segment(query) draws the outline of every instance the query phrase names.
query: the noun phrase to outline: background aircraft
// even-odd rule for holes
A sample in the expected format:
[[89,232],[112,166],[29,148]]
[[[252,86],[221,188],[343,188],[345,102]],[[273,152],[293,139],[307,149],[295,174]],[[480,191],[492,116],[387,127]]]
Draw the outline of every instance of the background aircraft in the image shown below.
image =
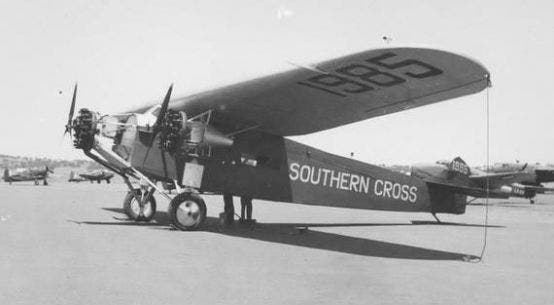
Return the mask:
[[508,175],[501,178],[501,180],[506,181],[507,187],[512,187],[514,191],[524,195],[525,198],[529,198],[531,203],[534,203],[534,198],[536,194],[552,193],[554,188],[545,187],[542,183],[547,183],[554,182],[554,166],[535,164],[530,164],[526,163],[523,165],[519,162],[515,163],[496,163],[486,172],[499,174],[506,173],[515,173],[512,175]]
[[[416,48],[393,48],[366,51],[327,61],[320,64],[268,76],[174,100],[170,104],[172,85],[160,105],[152,105],[117,115],[101,115],[84,107],[73,120],[77,89],[75,85],[65,133],[73,134],[75,147],[82,150],[89,157],[120,175],[130,189],[123,202],[127,215],[134,220],[151,220],[157,207],[153,194],[156,190],[170,201],[168,212],[173,226],[183,230],[197,229],[206,218],[206,205],[198,193],[207,192],[294,203],[380,210],[461,214],[465,212],[466,197],[414,176],[409,176],[351,159],[333,155],[291,140],[284,137],[310,133],[479,92],[490,86],[489,73],[482,65],[466,57],[440,50]],[[172,198],[157,186],[156,181],[172,184],[179,194]],[[129,178],[141,179],[140,188],[134,187]],[[234,217],[228,209],[223,217]],[[360,140],[369,138],[360,134]]]
[[87,172],[85,173],[77,174],[73,171],[71,171],[69,177],[68,181],[71,182],[75,182],[88,181],[92,182],[96,181],[100,184],[102,180],[105,180],[108,184],[110,183],[110,179],[115,175],[111,172],[103,170],[96,170],[94,171]]
[[470,168],[459,156],[450,162],[446,161],[438,161],[434,164],[417,164],[412,166],[411,171],[411,175],[421,178],[430,183],[455,193],[459,193],[478,198],[488,197],[493,198],[499,198],[520,197],[530,199],[531,203],[535,203],[533,199],[538,193],[554,192],[554,188],[546,188],[540,185],[530,185],[527,183],[536,183],[536,174],[533,170],[526,171],[527,166],[519,165],[508,170],[496,172],[491,171],[487,172],[474,168]]
[[47,167],[46,165],[44,169],[21,169],[13,171],[13,173],[8,169],[4,170],[3,180],[10,184],[13,182],[34,181],[35,185],[38,185],[40,180],[42,180],[44,185],[48,185],[47,179],[49,173],[53,173],[53,171]]

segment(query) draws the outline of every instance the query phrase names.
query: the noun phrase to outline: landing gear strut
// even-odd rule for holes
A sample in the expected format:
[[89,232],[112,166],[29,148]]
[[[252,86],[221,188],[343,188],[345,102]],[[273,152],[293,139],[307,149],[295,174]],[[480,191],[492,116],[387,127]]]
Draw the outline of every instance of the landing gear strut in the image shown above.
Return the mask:
[[436,215],[436,213],[432,213],[432,216],[436,219],[437,223],[441,223],[441,221]]

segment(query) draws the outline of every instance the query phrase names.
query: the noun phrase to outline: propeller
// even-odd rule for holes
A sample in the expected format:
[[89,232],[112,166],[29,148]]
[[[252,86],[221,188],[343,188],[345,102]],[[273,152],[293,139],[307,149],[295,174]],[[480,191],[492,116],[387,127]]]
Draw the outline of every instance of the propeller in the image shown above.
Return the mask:
[[69,113],[68,116],[68,120],[66,125],[65,126],[65,127],[64,138],[65,136],[68,132],[71,138],[72,134],[72,121],[74,113],[76,100],[77,88],[77,83],[75,83],[74,88],[72,100]]
[[[149,154],[154,143],[155,138],[157,134],[160,130],[161,124],[167,112],[173,88],[173,82],[169,88],[167,92],[161,105],[160,111],[158,115],[154,127],[153,125],[153,130],[150,141],[149,146],[146,152],[143,161],[143,165],[148,158]],[[162,151],[162,159],[164,167],[164,173],[167,178],[167,173],[165,156],[165,152]]]
[[168,106],[170,101],[171,95],[173,88],[173,84],[171,84],[167,92],[161,105],[161,108],[156,121],[155,125],[158,130],[159,128],[159,127],[168,109]]
[[164,118],[166,113],[167,113],[168,107],[170,101],[171,95],[173,88],[173,84],[171,84],[167,92],[161,105],[160,111],[158,115],[155,123],[153,127],[153,131],[150,143],[150,146],[152,146],[154,140],[157,134],[160,130],[161,123]]
[[521,171],[525,170],[525,169],[528,165],[528,163],[524,163],[526,164],[519,170]]

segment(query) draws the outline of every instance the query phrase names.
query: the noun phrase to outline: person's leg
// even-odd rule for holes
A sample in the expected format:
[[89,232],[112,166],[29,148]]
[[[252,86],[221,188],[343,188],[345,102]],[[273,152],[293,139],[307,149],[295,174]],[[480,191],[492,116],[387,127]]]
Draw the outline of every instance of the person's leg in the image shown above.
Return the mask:
[[241,199],[241,220],[244,220],[245,218],[245,211],[247,206],[246,203],[244,196],[242,196]]
[[224,200],[224,207],[225,219],[227,223],[232,223],[234,220],[234,212],[233,195],[229,193],[225,193],[223,196]]
[[252,198],[250,197],[248,197],[246,202],[246,206],[247,218],[248,220],[252,220],[252,214],[253,210],[252,203]]

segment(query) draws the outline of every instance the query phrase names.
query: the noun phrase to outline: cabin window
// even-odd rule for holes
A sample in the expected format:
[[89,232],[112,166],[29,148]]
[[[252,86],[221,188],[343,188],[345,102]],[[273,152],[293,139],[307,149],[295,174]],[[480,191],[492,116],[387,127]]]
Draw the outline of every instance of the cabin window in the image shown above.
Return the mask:
[[242,154],[241,157],[241,164],[254,167],[261,168],[280,169],[280,164],[273,158],[267,157],[269,156],[260,155]]

